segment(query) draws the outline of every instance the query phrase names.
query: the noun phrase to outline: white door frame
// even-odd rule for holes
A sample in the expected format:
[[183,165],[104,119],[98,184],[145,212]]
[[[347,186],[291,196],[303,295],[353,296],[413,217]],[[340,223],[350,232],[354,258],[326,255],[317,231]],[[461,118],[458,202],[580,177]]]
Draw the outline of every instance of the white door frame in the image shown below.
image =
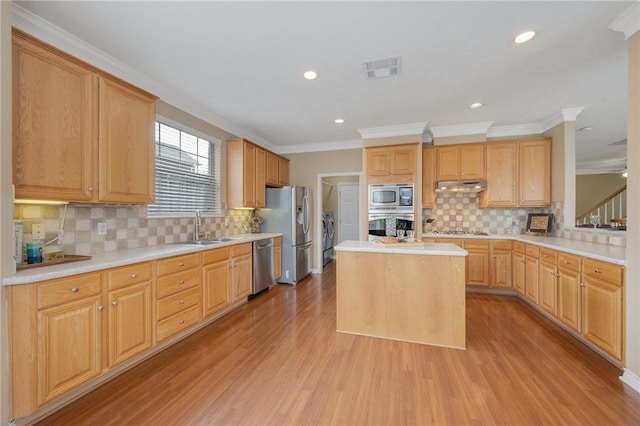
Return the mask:
[[[316,194],[318,194],[318,202],[315,203],[315,217],[321,220],[323,204],[322,201],[322,182],[323,178],[331,177],[352,176],[357,176],[360,187],[360,193],[362,193],[363,172],[338,172],[336,173],[319,173],[317,176],[317,185]],[[315,240],[315,260],[314,264],[318,266],[320,270],[312,271],[315,273],[322,273],[323,265],[323,254],[324,248],[322,247],[322,227],[320,221],[315,228],[316,233]],[[359,203],[359,217],[362,217],[364,213],[362,203]],[[363,224],[360,222],[360,236],[363,232]]]

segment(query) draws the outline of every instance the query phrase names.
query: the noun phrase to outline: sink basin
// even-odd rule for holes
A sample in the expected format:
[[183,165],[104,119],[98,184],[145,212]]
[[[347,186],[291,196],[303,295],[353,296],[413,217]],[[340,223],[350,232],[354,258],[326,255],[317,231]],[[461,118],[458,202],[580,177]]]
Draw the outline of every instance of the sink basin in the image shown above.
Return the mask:
[[208,245],[218,244],[226,242],[244,240],[248,237],[224,237],[220,238],[207,240],[193,240],[189,241],[179,242],[176,244],[182,244],[199,245],[203,246]]

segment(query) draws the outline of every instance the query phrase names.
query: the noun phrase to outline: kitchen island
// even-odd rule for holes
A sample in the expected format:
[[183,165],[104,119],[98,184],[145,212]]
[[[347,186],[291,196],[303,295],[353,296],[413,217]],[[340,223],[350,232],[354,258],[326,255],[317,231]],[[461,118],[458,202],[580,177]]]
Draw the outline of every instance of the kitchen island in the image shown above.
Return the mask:
[[438,346],[466,349],[465,315],[465,261],[466,251],[453,244],[441,243],[409,243],[387,244],[365,241],[345,241],[336,246],[337,264],[336,298],[337,302],[337,331],[342,332]]

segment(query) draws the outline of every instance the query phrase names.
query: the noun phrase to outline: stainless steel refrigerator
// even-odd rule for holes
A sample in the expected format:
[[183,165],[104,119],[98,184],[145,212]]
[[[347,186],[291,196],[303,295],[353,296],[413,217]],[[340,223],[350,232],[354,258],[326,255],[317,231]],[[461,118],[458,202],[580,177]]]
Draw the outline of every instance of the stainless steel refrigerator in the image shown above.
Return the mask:
[[289,186],[280,188],[266,188],[266,209],[260,210],[259,214],[265,219],[261,227],[263,232],[275,232],[282,233],[282,273],[279,283],[295,284],[311,273],[312,255],[310,193],[309,188],[296,186]]

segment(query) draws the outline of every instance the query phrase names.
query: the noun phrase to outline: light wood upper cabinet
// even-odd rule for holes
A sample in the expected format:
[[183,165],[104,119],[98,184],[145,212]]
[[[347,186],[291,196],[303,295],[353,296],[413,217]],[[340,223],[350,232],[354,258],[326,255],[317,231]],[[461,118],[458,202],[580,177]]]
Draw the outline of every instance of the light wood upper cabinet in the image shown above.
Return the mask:
[[267,185],[272,186],[278,186],[279,182],[278,168],[279,164],[279,156],[272,152],[266,150],[266,173],[265,180]]
[[549,207],[551,198],[551,139],[534,139],[528,140],[486,143],[486,150],[487,189],[480,193],[480,207]]
[[476,179],[485,179],[485,163],[484,144],[463,144],[461,145],[448,145],[436,147],[436,181],[450,181]]
[[98,105],[98,77],[90,70],[37,44],[14,33],[13,40],[12,78],[13,98],[13,180],[16,198],[39,199],[48,198],[73,201],[91,201],[93,197],[92,190],[96,184],[93,173],[97,158],[96,140]]
[[422,156],[422,198],[423,208],[430,208],[434,207],[436,203],[435,182],[435,148],[431,146],[432,147],[423,147]]
[[149,203],[154,202],[155,172],[154,141],[155,103],[156,97],[118,80],[101,71],[18,30],[13,29],[13,182],[16,187],[16,198],[45,199],[86,202]]
[[155,194],[155,154],[154,143],[155,99],[129,87],[106,78],[100,78],[99,139],[99,200],[103,202],[118,202],[144,204],[153,203]]
[[417,150],[418,144],[405,144],[399,145],[372,147],[366,147],[367,179],[369,183],[411,183],[416,182],[417,158]]
[[486,171],[487,187],[484,191],[480,193],[480,207],[513,207],[518,205],[518,188],[517,184],[518,168],[518,154],[517,145],[514,141],[507,143],[486,143]]
[[264,188],[266,188],[266,152],[263,148],[256,147],[255,156],[255,203],[255,208],[262,208],[266,206],[266,192]]
[[551,201],[551,142],[548,138],[547,140],[523,141],[519,143],[519,205],[525,207],[532,207],[549,206]]
[[290,179],[289,160],[283,157],[278,157],[278,186],[286,186],[290,185]]

